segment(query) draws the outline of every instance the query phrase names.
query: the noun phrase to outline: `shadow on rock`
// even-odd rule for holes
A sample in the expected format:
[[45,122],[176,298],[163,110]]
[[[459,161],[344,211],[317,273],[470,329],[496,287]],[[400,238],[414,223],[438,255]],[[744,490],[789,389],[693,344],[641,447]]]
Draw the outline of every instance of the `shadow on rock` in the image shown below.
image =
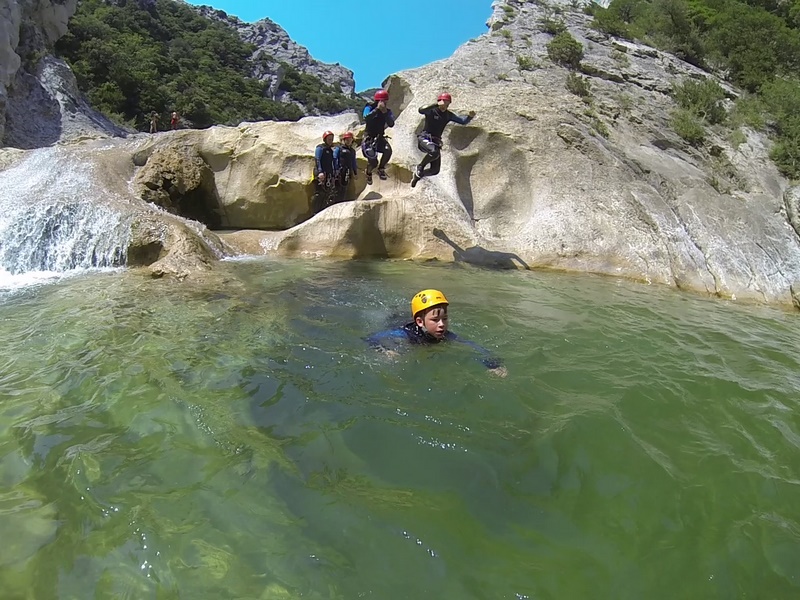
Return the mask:
[[479,266],[502,269],[518,269],[517,261],[524,270],[531,270],[528,264],[516,254],[505,252],[488,250],[479,246],[475,246],[465,249],[462,248],[447,236],[443,230],[434,227],[433,235],[453,248],[453,256],[455,262],[463,262]]

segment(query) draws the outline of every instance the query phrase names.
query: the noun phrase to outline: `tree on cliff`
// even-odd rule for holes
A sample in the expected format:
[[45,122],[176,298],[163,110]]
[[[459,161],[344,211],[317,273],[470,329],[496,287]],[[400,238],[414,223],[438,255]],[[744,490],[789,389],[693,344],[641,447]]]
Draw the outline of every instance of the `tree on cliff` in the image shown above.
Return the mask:
[[800,179],[800,111],[798,105],[800,94],[800,0],[622,0],[612,0],[606,9],[594,4],[590,9],[594,17],[594,27],[607,34],[632,40],[636,39],[671,52],[693,64],[704,68],[710,65],[723,73],[727,79],[755,95],[758,106],[765,111],[765,120],[777,140],[771,156],[783,173],[790,178]]
[[316,84],[317,93],[297,100],[303,104],[305,111],[296,104],[274,101],[265,96],[265,83],[253,77],[250,60],[255,47],[242,41],[235,31],[223,24],[203,17],[187,5],[169,0],[156,0],[143,8],[137,1],[111,4],[98,0],[82,0],[75,15],[69,23],[69,32],[58,42],[56,49],[72,66],[80,87],[94,107],[119,122],[143,129],[152,109],[164,115],[176,110],[195,127],[205,127],[215,124],[236,124],[245,120],[295,120],[312,111],[335,113],[352,107],[355,100],[327,87],[310,75],[303,75],[306,88]]

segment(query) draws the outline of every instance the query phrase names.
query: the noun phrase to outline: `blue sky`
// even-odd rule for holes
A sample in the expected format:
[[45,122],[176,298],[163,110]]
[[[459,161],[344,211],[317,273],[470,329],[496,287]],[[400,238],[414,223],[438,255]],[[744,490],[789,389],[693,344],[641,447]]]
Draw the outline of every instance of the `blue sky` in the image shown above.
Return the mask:
[[401,70],[416,67],[451,55],[458,46],[486,31],[485,23],[491,13],[491,0],[394,0],[390,2],[341,0],[190,0],[191,4],[213,6],[250,23],[266,17],[282,26],[294,41],[308,48],[313,57],[324,62],[339,63],[354,71],[357,90],[378,87],[386,76]]

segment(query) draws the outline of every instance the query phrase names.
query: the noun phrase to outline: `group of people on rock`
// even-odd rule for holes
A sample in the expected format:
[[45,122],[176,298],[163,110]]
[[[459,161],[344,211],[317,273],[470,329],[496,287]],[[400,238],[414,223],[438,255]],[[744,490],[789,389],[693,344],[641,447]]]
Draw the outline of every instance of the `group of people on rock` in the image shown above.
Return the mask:
[[[353,132],[347,132],[341,136],[341,145],[334,146],[334,132],[324,131],[321,144],[316,147],[314,177],[316,187],[312,209],[317,213],[332,204],[343,201],[350,179],[358,176]],[[440,93],[435,103],[419,108],[418,112],[425,118],[423,128],[417,137],[418,147],[425,155],[414,171],[410,185],[414,188],[422,178],[439,174],[441,163],[442,135],[447,124],[451,122],[466,125],[476,116],[473,110],[463,117],[448,110],[453,98],[448,92]],[[382,180],[389,179],[385,169],[392,155],[392,149],[386,134],[386,128],[395,126],[395,117],[387,105],[389,93],[381,88],[374,95],[373,100],[364,109],[365,132],[361,146],[362,154],[368,160],[365,175],[367,184],[372,185],[374,172]]]
[[[160,117],[156,111],[152,111],[150,115],[150,133],[154,133],[158,132],[158,128]],[[180,118],[177,111],[172,111],[170,119],[170,130],[177,130],[179,126],[180,122]]]

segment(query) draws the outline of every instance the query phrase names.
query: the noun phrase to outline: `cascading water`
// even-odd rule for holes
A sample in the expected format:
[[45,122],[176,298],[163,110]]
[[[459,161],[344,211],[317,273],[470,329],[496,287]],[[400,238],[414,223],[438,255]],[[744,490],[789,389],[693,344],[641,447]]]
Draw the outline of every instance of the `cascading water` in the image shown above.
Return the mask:
[[82,163],[63,149],[53,147],[34,151],[27,157],[12,167],[0,172],[0,288],[15,287],[31,279],[62,275],[71,271],[123,266],[130,229],[128,218],[104,203],[99,203],[91,194],[97,187],[90,164]]

